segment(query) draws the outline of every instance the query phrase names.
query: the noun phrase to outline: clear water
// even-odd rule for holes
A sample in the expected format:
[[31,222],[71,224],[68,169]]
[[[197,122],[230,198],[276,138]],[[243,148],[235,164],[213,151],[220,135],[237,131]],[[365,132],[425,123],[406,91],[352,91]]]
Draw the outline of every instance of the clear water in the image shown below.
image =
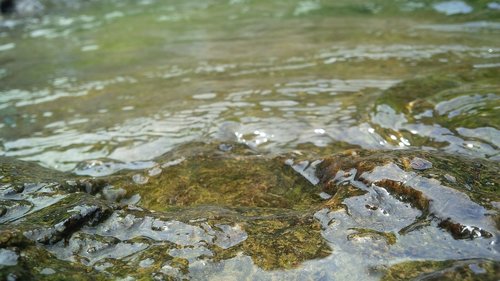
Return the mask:
[[[498,11],[486,3],[474,6],[461,1],[450,1],[438,6],[429,2],[380,1],[99,1],[82,3],[78,8],[61,5],[37,17],[5,18],[0,22],[0,134],[2,154],[39,162],[48,167],[68,171],[81,161],[103,158],[126,162],[149,160],[187,141],[234,138],[264,151],[279,152],[292,150],[308,142],[320,147],[339,141],[365,148],[435,147],[474,156],[498,159],[498,122],[485,126],[448,126],[425,120],[406,120],[397,113],[402,109],[373,104],[382,91],[405,79],[433,74],[445,76],[464,68],[500,68],[500,24],[497,20]],[[493,92],[462,96],[462,102],[444,99],[436,103],[435,113],[468,116],[493,101],[496,105],[489,111],[498,110],[498,83],[493,83]],[[465,13],[446,15],[457,10]]]
[[[377,166],[359,179],[341,169],[332,181],[358,189],[335,208],[324,203],[337,195],[329,189],[317,190],[319,181],[314,168],[333,152],[344,152],[348,149],[404,151],[437,151],[488,163],[490,170],[498,169],[500,157],[500,3],[493,1],[411,1],[241,0],[171,1],[149,0],[58,1],[46,1],[44,10],[35,15],[0,16],[0,155],[36,162],[54,170],[91,177],[123,176],[127,180],[113,182],[100,194],[86,195],[81,206],[61,207],[70,220],[87,216],[102,200],[117,201],[126,194],[133,196],[98,225],[85,226],[63,240],[43,247],[60,260],[75,261],[115,277],[142,267],[144,274],[203,280],[261,279],[266,280],[365,280],[381,278],[382,269],[406,261],[435,261],[477,259],[477,263],[467,265],[472,271],[481,273],[487,261],[500,261],[498,245],[498,194],[472,190],[455,157],[447,175],[439,175],[448,168],[426,171],[440,163],[421,162],[409,172],[401,169],[405,161]],[[195,189],[214,178],[215,191],[222,191],[245,179],[259,187],[268,181],[259,177],[274,169],[283,172],[270,159],[276,159],[312,184],[307,191],[317,197],[286,197],[292,207],[273,211],[271,216],[295,217],[300,202],[316,202],[311,215],[320,228],[304,247],[304,253],[317,239],[330,246],[331,253],[303,259],[289,267],[259,264],[259,254],[277,250],[265,243],[266,228],[276,231],[265,210],[248,211],[211,218],[228,199],[234,208],[241,198],[212,195],[199,201],[206,204],[223,202],[212,209],[172,211],[160,201],[178,187],[170,182],[187,180]],[[81,194],[66,194],[47,182],[31,185],[15,195],[6,172],[2,170],[0,192],[0,226],[14,229],[39,213]],[[236,142],[252,149],[252,156],[238,154],[220,165],[208,151],[206,159],[176,147],[198,141],[220,144],[214,154],[238,149]],[[429,206],[424,211],[378,182],[386,180],[398,181],[426,196]],[[486,229],[491,237],[476,239],[455,239],[438,224],[448,218],[476,236]],[[31,240],[55,234],[62,225],[54,223],[45,229],[31,229],[23,234]],[[0,248],[0,265],[17,265],[19,250]],[[314,227],[302,222],[282,227],[298,237]],[[58,263],[41,265],[40,275],[59,273]],[[431,217],[405,234],[400,233],[423,216]],[[271,225],[264,227],[247,218],[248,212]],[[498,188],[498,178],[482,176],[487,185]],[[175,258],[186,260],[188,272],[181,272]],[[161,248],[168,261],[155,254],[155,246]],[[265,249],[245,249],[255,241]],[[246,254],[230,252],[241,246]],[[201,179],[189,178],[195,170]],[[174,208],[186,207],[173,201]],[[294,159],[280,159],[284,154]]]

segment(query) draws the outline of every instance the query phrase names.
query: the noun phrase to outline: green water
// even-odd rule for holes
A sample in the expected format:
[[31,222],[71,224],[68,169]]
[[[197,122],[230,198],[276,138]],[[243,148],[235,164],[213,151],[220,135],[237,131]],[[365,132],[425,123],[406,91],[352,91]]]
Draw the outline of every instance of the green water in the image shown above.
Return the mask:
[[[44,10],[34,15],[0,15],[0,150],[2,169],[0,192],[0,234],[5,238],[0,244],[0,277],[57,279],[63,272],[89,272],[88,278],[185,279],[206,280],[274,279],[349,280],[423,278],[438,279],[498,279],[500,255],[498,245],[500,114],[500,2],[490,1],[297,1],[293,0],[167,1],[46,1]],[[76,226],[70,223],[58,231],[58,222],[77,221]],[[20,162],[15,159],[39,163],[44,168]],[[433,168],[418,169],[430,160]]]

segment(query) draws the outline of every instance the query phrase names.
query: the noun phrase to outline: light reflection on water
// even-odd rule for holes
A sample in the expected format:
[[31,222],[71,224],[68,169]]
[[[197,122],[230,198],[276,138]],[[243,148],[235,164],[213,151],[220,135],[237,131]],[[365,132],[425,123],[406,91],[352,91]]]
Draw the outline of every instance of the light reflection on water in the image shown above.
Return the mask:
[[[93,116],[74,118],[64,121],[50,122],[43,129],[52,133],[47,135],[33,136],[4,142],[5,155],[34,160],[39,160],[60,169],[72,168],[75,163],[84,160],[106,157],[122,161],[132,161],[152,159],[181,143],[202,138],[213,138],[222,129],[221,124],[236,117],[239,121],[237,128],[225,133],[234,136],[242,134],[239,140],[255,147],[283,149],[292,148],[298,144],[313,141],[320,145],[326,145],[342,131],[354,130],[351,143],[360,142],[360,136],[356,136],[355,121],[350,115],[356,110],[333,100],[327,103],[323,102],[324,98],[315,102],[315,96],[333,96],[358,92],[368,89],[386,89],[398,81],[391,80],[385,81],[367,80],[321,80],[317,81],[296,82],[278,85],[269,90],[251,90],[224,94],[220,94],[221,98],[214,94],[195,94],[186,109],[155,113],[154,117],[139,117],[127,119],[111,127],[92,129],[84,134],[78,129],[89,123]],[[24,101],[22,96],[11,95],[15,103],[25,102],[22,106],[27,106],[32,101]],[[34,104],[43,99],[43,103],[48,99],[40,94],[40,98],[32,98]],[[325,130],[325,136],[318,136],[314,131],[319,128]],[[53,113],[33,118],[52,119]],[[103,118],[114,113],[109,111],[101,114]],[[284,123],[290,124],[285,128],[275,125]],[[131,105],[120,109],[135,110]],[[104,148],[100,150],[94,149],[104,143]],[[370,145],[371,138],[362,142]],[[197,102],[201,97],[204,102]],[[49,97],[56,98],[57,94]],[[253,133],[260,130],[260,134]]]
[[[184,223],[146,205],[167,196],[159,183],[159,194],[148,190],[155,181],[170,182],[169,169],[184,164],[200,177],[210,164],[223,160],[175,154],[166,164],[155,158],[189,141],[221,141],[217,152],[230,152],[238,141],[260,154],[290,153],[295,155],[328,148],[401,149],[420,148],[500,161],[499,100],[500,28],[494,13],[498,7],[473,5],[462,1],[331,1],[175,1],[111,1],[85,2],[55,10],[39,16],[0,18],[0,154],[40,163],[53,168],[87,176],[107,176],[129,169],[127,184],[107,185],[99,195],[85,195],[95,200],[102,198],[126,204],[97,225],[83,227],[66,240],[45,247],[61,260],[81,258],[98,270],[113,269],[112,259],[146,268],[161,262],[159,271],[171,276],[218,280],[238,276],[264,279],[361,280],[379,279],[380,267],[405,261],[480,258],[498,261],[497,230],[493,224],[493,212],[436,179],[403,170],[395,164],[380,166],[360,177],[372,181],[366,185],[351,172],[333,174],[339,185],[348,183],[366,193],[341,199],[343,209],[315,208],[313,222],[319,222],[317,237],[333,250],[315,260],[304,258],[294,268],[265,270],[258,263],[259,252],[240,253],[215,260],[217,249],[231,250],[260,235],[267,246],[269,238],[265,230],[254,234],[246,221],[209,225],[206,221],[210,208]],[[29,187],[16,196],[9,184],[2,185],[3,221],[15,220],[65,199],[49,186],[40,185],[34,194]],[[432,219],[404,234],[400,234],[424,212],[376,183],[384,179],[398,181],[428,197]],[[314,184],[307,189],[325,200],[339,196],[330,190],[319,191],[315,169],[322,161],[279,160]],[[450,217],[471,231],[476,225],[494,235],[487,239],[455,239],[436,224]],[[169,242],[176,247],[164,251],[168,256],[186,259],[188,272],[183,273],[168,260],[160,262],[150,250],[153,244]],[[61,211],[80,218],[96,206],[84,205]],[[463,189],[461,175],[451,170],[445,184]],[[236,174],[247,161],[256,161],[261,155],[248,159],[242,156],[228,170]],[[32,237],[57,230],[57,225],[31,231]],[[133,189],[134,195],[125,200],[125,188]],[[498,209],[498,202],[480,202]],[[383,235],[391,234],[398,239],[394,242]],[[375,231],[362,236],[361,229]]]
[[[368,99],[366,95],[378,90],[384,90],[395,84],[399,80],[339,80],[326,80],[320,79],[275,84],[270,89],[241,91],[228,93],[209,93],[195,94],[185,100],[171,101],[182,105],[178,109],[160,110],[150,117],[146,106],[139,105],[137,110],[133,104],[137,101],[126,102],[114,109],[100,108],[97,113],[61,118],[60,109],[49,107],[51,111],[18,117],[6,125],[14,130],[27,118],[43,131],[34,135],[3,141],[4,155],[39,161],[45,164],[63,170],[71,169],[80,161],[101,158],[110,158],[124,162],[152,159],[187,141],[216,138],[224,123],[231,120],[236,120],[237,127],[226,133],[251,146],[277,152],[295,148],[299,144],[311,142],[318,146],[325,146],[335,141],[341,141],[367,148],[410,147],[411,143],[404,137],[393,137],[398,131],[405,130],[417,135],[449,143],[450,150],[477,156],[490,157],[497,154],[495,136],[499,132],[494,128],[458,128],[460,134],[455,134],[439,125],[429,125],[422,123],[410,124],[406,118],[387,105],[379,105],[370,119],[359,119],[359,104]],[[10,95],[3,96],[5,108],[16,106],[20,108],[34,106],[43,103],[53,103],[56,99],[70,96],[74,100],[92,91],[106,92],[106,82],[76,87],[82,91],[73,93],[63,91],[50,94],[46,90],[35,94],[12,90]],[[498,96],[492,94],[483,96],[464,96],[436,104],[436,111],[441,115],[465,115],[471,108],[483,106],[483,100],[496,100]],[[370,123],[393,130],[393,134],[385,135],[374,130]],[[467,138],[473,135],[475,140],[468,143],[476,143],[476,151],[464,146]],[[110,82],[123,84],[136,83],[136,79],[117,79]],[[122,120],[110,119],[116,123],[109,124],[106,119],[120,111]],[[91,128],[94,119],[105,119],[99,121],[103,127]],[[134,112],[141,111],[137,117]],[[279,125],[287,123],[286,127]]]
[[[187,141],[216,139],[225,134],[262,151],[281,152],[295,149],[298,145],[309,143],[322,147],[339,141],[365,148],[402,148],[414,146],[413,137],[428,139],[421,147],[443,149],[449,152],[498,159],[497,127],[448,126],[436,122],[410,120],[389,105],[374,106],[373,102],[382,92],[400,81],[434,71],[447,71],[471,65],[497,68],[500,51],[498,47],[498,23],[493,21],[452,18],[445,15],[475,13],[476,9],[461,1],[449,1],[415,5],[393,3],[362,5],[345,3],[329,4],[318,1],[270,2],[229,1],[226,6],[216,1],[161,4],[153,1],[82,5],[40,17],[1,19],[0,56],[0,106],[2,154],[35,161],[60,170],[71,170],[80,161],[105,158],[126,162],[152,159]],[[498,102],[498,91],[487,94],[472,93],[436,103],[435,112],[452,117],[462,117],[484,106],[484,102]],[[383,15],[360,19],[359,11]],[[222,132],[227,122],[232,123],[230,131]],[[390,25],[383,16],[388,15],[394,23]],[[336,11],[350,11],[343,15]]]

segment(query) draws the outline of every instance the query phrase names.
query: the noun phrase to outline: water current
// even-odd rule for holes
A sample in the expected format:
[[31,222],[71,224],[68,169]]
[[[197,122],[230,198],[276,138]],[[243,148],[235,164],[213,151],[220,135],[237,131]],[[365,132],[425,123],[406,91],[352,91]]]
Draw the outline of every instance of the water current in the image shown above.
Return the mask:
[[500,196],[500,1],[362,0],[133,0],[69,1],[61,0],[2,1],[0,24],[0,280],[58,280],[65,279],[98,280],[306,280],[444,280],[498,280],[500,272],[499,226]]

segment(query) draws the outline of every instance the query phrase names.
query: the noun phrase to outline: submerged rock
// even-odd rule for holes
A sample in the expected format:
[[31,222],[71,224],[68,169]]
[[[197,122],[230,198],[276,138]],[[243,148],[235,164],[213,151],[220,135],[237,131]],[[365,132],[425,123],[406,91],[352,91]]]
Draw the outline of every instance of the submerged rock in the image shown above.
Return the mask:
[[498,141],[500,133],[498,125],[500,121],[499,116],[496,112],[500,101],[500,94],[497,81],[499,74],[498,67],[488,69],[465,69],[452,75],[442,76],[428,76],[404,81],[383,92],[378,98],[370,118],[373,127],[372,131],[385,139],[385,143],[400,147],[420,147],[424,149],[434,149],[450,153],[494,160],[498,161]]
[[41,13],[44,9],[44,5],[40,1],[36,0],[2,0],[0,4],[0,9],[2,14],[8,14],[15,13],[22,16],[30,16],[35,15]]
[[[271,159],[243,150],[244,146],[234,144],[235,148],[230,152],[222,152],[215,147],[201,144],[193,151],[194,143],[179,149],[176,154],[183,150],[183,161],[179,161],[173,165],[164,165],[164,171],[154,177],[148,178],[148,171],[133,175],[131,180],[126,176],[116,176],[110,179],[110,185],[122,187],[131,195],[136,193],[141,196],[141,205],[147,208],[161,211],[179,207],[199,206],[208,204],[232,208],[256,208],[279,208],[299,210],[306,210],[322,200],[316,193],[313,185],[285,164],[285,159],[281,157]],[[173,163],[177,157],[166,155],[164,160],[158,158],[157,162],[164,163]],[[241,151],[247,155],[240,155]]]
[[415,157],[411,160],[410,164],[413,169],[418,170],[424,170],[432,168],[432,163],[424,159],[416,157]]
[[497,280],[500,267],[500,263],[489,260],[479,259],[467,259],[469,260],[453,261],[430,261],[404,262],[393,266],[386,270],[382,279],[383,280],[452,280]]
[[[386,279],[413,273],[404,271],[409,267],[390,266],[401,260],[448,260],[452,265],[456,261],[474,257],[484,260],[488,266],[479,261],[469,270],[488,277],[494,273],[500,259],[498,250],[499,218],[496,202],[500,201],[497,176],[500,169],[496,162],[418,151],[382,151],[353,150],[320,158],[302,153],[278,156],[263,156],[241,144],[230,143],[232,150],[220,150],[220,144],[191,143],[154,160],[162,170],[151,175],[151,169],[124,171],[96,179],[51,171],[32,164],[5,158],[0,160],[3,184],[0,188],[0,206],[6,210],[0,217],[10,216],[0,227],[0,248],[17,253],[17,264],[10,263],[0,268],[0,278],[13,274],[19,278],[40,278],[61,276],[62,272],[90,272],[87,279],[131,278],[223,278],[237,274],[263,279],[282,278],[312,278],[341,279],[352,274],[349,278],[371,279],[385,274]],[[57,199],[45,204],[37,203],[43,196]],[[149,178],[147,182],[134,180],[135,175]],[[27,210],[22,210],[18,202],[27,202]],[[128,198],[141,198],[134,206]],[[45,261],[38,264],[34,261],[41,256]],[[438,272],[443,268],[440,264],[432,269]]]

